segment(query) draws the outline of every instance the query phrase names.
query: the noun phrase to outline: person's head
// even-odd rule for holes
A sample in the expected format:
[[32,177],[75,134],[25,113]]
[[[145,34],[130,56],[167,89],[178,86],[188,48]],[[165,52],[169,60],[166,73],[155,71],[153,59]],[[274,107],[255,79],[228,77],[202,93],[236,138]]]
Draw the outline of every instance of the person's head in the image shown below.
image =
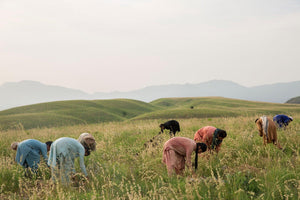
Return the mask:
[[17,150],[18,144],[20,143],[16,142],[13,142],[11,145],[11,149],[13,150]]
[[290,115],[289,117],[289,120],[292,121],[293,121],[293,119]]
[[204,143],[196,143],[197,147],[196,145],[196,152],[198,153],[202,153],[206,151],[207,149],[207,145]]
[[91,151],[95,151],[96,149],[96,144],[95,139],[91,134],[87,133],[83,133],[79,136],[78,140],[83,146],[85,149],[85,156],[89,156]]
[[47,146],[47,152],[50,151],[50,148],[53,142],[52,141],[48,141],[45,143]]
[[217,132],[217,136],[218,140],[223,140],[227,135],[226,131],[219,129],[218,134]]
[[207,149],[207,145],[204,143],[196,143],[196,148],[195,163],[195,170],[197,169],[198,165],[198,153],[202,153],[206,151]]

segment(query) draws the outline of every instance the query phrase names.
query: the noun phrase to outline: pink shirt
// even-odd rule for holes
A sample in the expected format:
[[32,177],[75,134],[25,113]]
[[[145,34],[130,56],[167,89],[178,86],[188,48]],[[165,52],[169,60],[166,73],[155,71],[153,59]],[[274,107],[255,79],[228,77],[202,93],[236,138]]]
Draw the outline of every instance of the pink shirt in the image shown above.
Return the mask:
[[166,151],[173,150],[180,155],[186,157],[186,162],[188,166],[191,166],[191,155],[196,149],[196,142],[191,139],[183,137],[174,137],[167,141],[164,145],[164,154]]
[[209,148],[210,148],[213,140],[213,135],[216,129],[215,127],[211,126],[206,126],[200,129],[196,132],[194,137],[194,141],[198,142],[202,142],[206,144],[208,147]]

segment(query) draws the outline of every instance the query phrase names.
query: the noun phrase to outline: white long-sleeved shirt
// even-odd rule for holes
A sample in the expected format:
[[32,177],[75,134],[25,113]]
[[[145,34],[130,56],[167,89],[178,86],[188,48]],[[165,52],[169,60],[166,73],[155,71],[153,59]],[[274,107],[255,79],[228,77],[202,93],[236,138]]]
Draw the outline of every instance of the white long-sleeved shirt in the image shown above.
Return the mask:
[[87,174],[84,162],[85,149],[84,148],[76,139],[65,137],[58,139],[52,143],[51,147],[48,161],[48,165],[51,167],[56,167],[57,163],[56,160],[58,156],[70,157],[74,164],[74,159],[78,157],[79,157],[79,159],[80,167],[83,173],[87,176]]

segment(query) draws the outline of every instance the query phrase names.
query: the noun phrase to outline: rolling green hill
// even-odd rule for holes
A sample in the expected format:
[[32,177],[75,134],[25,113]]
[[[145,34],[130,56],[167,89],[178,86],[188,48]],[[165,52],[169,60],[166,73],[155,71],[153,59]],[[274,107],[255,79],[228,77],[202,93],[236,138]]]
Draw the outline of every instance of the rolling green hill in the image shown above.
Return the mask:
[[113,121],[122,121],[156,109],[156,107],[140,101],[123,99],[118,99],[114,100],[85,100],[63,101],[54,102],[37,104],[9,109],[0,112],[0,129],[6,129],[21,125],[26,129],[38,127],[45,127],[62,126],[80,124],[89,124]]
[[300,105],[283,104],[260,102],[249,101],[234,99],[219,97],[202,97],[200,98],[165,98],[156,100],[150,103],[154,106],[161,107],[161,110],[155,110],[135,117],[135,119],[157,119],[164,118],[162,119],[179,118],[200,118],[223,117],[247,116],[264,115],[274,115],[279,113],[283,113],[291,115],[294,113],[300,112]]
[[84,100],[62,101],[37,104],[9,109],[0,112],[0,129],[8,129],[17,126],[22,126],[26,129],[41,127],[53,127],[80,124],[92,124],[104,122],[131,120],[158,119],[197,118],[230,117],[240,116],[273,115],[280,113],[291,115],[296,112],[300,113],[300,105],[290,104],[280,104],[248,101],[218,97],[202,97],[200,98],[167,98],[159,99],[149,103],[135,100],[125,99],[103,100]]

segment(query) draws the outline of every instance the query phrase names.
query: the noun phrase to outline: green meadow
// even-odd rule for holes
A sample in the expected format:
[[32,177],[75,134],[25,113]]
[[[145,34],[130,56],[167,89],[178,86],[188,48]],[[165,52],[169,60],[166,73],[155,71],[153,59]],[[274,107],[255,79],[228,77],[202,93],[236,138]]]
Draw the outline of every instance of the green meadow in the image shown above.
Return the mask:
[[[46,103],[20,107],[7,110],[0,112],[0,180],[0,199],[235,199],[300,199],[300,159],[299,155],[300,133],[300,105],[294,104],[281,104],[247,101],[217,97],[205,98],[169,98],[161,99],[148,103],[126,99],[83,101],[66,101]],[[82,177],[69,187],[52,183],[50,179],[50,171],[42,161],[37,177],[30,179],[25,177],[23,168],[14,163],[15,152],[10,149],[10,144],[14,141],[20,141],[31,138],[37,139],[44,142],[62,137],[70,137],[77,138],[82,132],[89,132],[94,136],[97,142],[97,150],[84,159],[89,176],[89,180]],[[167,131],[159,135],[159,124],[171,119],[175,119],[180,122],[181,130],[177,135],[193,139],[195,131],[204,126],[209,125],[226,130],[228,134],[222,145],[221,151],[217,154],[204,153],[198,160],[198,170],[186,170],[184,176],[175,176],[169,177],[165,166],[162,162],[162,151],[163,145],[170,137]],[[263,115],[271,117],[279,113],[293,116],[294,120],[286,129],[278,130],[278,138],[284,150],[280,150],[271,144],[264,146],[255,124],[255,119]],[[77,172],[81,171],[76,161]]]

